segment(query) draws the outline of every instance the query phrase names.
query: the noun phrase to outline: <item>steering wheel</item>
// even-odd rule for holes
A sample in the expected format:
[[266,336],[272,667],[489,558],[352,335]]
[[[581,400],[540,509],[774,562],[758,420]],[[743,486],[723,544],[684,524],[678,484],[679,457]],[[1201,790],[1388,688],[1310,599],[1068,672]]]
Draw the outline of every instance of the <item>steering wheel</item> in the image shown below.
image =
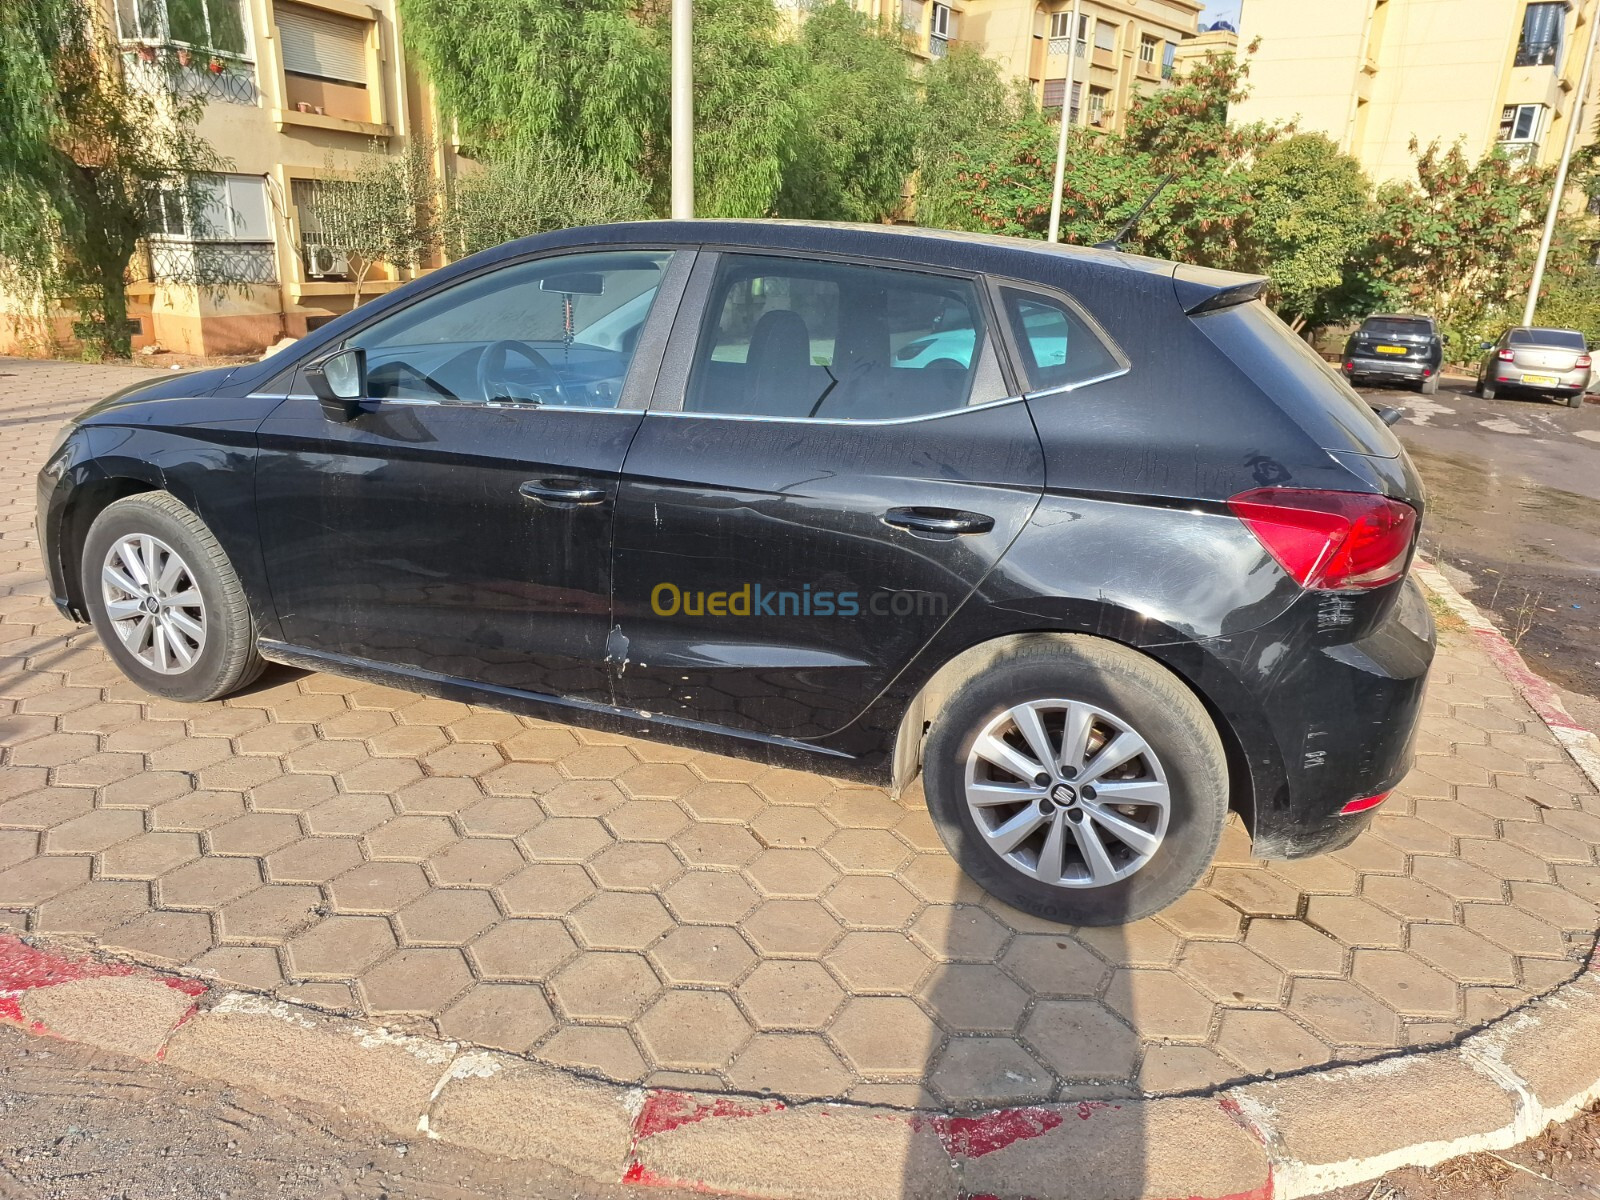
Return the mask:
[[[513,352],[554,378],[554,368],[538,350],[524,342],[513,339],[501,339],[487,344],[481,353],[476,365],[476,381],[480,394],[487,400],[520,398],[511,395],[506,377],[507,358]],[[534,399],[530,396],[520,399]]]

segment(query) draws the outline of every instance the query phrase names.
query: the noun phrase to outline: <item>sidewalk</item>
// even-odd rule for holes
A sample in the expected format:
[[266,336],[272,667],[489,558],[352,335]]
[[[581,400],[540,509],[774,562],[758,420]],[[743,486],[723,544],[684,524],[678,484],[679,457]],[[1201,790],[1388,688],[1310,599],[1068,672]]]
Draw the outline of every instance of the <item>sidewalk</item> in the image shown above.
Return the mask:
[[948,860],[914,791],[896,802],[880,791],[661,745],[592,733],[325,676],[273,669],[250,693],[200,707],[156,701],[124,682],[89,633],[62,622],[46,600],[31,529],[32,475],[60,418],[115,382],[103,369],[0,360],[0,417],[18,448],[0,468],[0,926],[59,945],[78,943],[207,980],[220,992],[232,989],[635,1086],[967,1112],[1057,1102],[1124,1103],[1446,1044],[1578,976],[1593,946],[1600,891],[1600,797],[1470,629],[1445,621],[1415,770],[1363,838],[1335,855],[1285,865],[1254,862],[1235,822],[1204,886],[1159,917],[1120,929],[1071,931],[1030,919],[980,894]]

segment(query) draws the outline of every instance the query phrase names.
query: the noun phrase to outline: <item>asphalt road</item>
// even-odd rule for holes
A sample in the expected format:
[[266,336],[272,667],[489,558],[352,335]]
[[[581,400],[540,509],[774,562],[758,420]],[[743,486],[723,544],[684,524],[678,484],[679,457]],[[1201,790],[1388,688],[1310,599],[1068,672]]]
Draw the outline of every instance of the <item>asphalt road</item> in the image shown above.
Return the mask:
[[1447,378],[1436,395],[1378,389],[1362,389],[1373,403],[1402,408],[1406,413],[1396,428],[1422,474],[1429,492],[1422,536],[1425,551],[1443,566],[1456,585],[1495,620],[1536,670],[1562,688],[1575,715],[1592,729],[1600,729],[1600,404],[1594,396],[1579,410],[1534,398],[1479,399],[1471,394],[1469,380]]

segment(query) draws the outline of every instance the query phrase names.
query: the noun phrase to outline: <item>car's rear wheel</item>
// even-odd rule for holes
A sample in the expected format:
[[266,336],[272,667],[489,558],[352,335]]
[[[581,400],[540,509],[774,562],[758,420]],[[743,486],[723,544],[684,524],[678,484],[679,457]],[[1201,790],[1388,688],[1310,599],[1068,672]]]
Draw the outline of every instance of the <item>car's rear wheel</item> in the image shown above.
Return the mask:
[[1438,376],[1436,375],[1429,378],[1422,383],[1419,390],[1422,394],[1431,395],[1436,394],[1438,390],[1439,384]]
[[81,580],[91,620],[106,649],[129,678],[149,692],[179,701],[203,701],[226,696],[259,675],[264,665],[256,650],[256,630],[241,584],[224,551],[198,516],[167,492],[140,493],[112,503],[95,518],[85,541]]
[[1173,674],[1134,650],[1098,639],[1077,636],[1042,641],[1003,658],[959,689],[939,713],[925,749],[925,788],[930,811],[944,843],[963,868],[992,895],[1034,916],[1069,924],[1108,925],[1131,922],[1166,907],[1193,887],[1213,858],[1228,808],[1228,774],[1221,739],[1203,705]]
[[1496,388],[1493,383],[1486,380],[1479,383],[1478,394],[1483,399],[1493,401],[1496,397]]
[[1580,408],[1584,402],[1584,393],[1580,392],[1567,396],[1565,401],[1567,405],[1572,408]]

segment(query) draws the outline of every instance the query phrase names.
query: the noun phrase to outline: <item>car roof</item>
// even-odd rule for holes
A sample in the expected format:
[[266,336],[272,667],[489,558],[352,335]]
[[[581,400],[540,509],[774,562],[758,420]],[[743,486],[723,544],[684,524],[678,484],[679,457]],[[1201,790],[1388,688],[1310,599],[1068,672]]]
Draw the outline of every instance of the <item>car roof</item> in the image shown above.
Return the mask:
[[1508,328],[1507,333],[1516,332],[1541,333],[1560,333],[1571,334],[1581,337],[1585,336],[1582,331],[1563,327],[1543,326],[1532,326],[1523,325]]
[[1429,315],[1410,313],[1374,313],[1365,318],[1364,321],[1379,320],[1409,320],[1433,323],[1434,319]]

